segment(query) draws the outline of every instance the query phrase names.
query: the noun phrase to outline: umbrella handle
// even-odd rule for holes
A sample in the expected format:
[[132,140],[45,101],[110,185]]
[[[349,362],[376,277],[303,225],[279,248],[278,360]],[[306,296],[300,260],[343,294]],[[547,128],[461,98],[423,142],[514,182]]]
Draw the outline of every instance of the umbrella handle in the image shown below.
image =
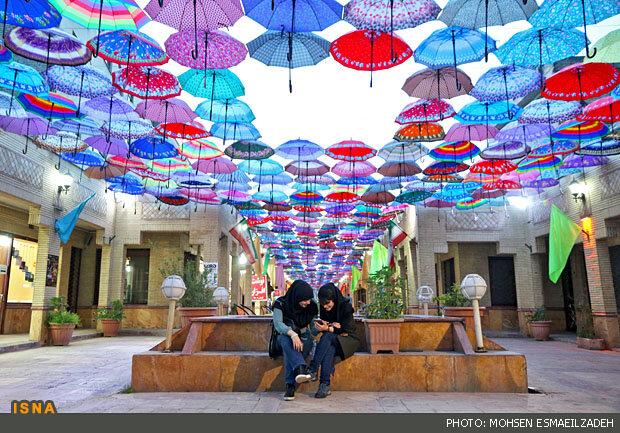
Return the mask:
[[58,156],[59,154],[58,163],[54,165],[54,168],[59,171],[60,170],[61,158],[61,151],[60,153],[59,151]]
[[[163,7],[164,1],[165,0],[158,0],[158,3],[160,7]],[[524,0],[525,2],[528,0]]]
[[194,15],[194,19],[195,41],[195,47],[191,52],[192,57],[195,61],[198,57],[198,38],[197,17],[197,0],[193,0]]
[[28,150],[28,145],[29,139],[27,136],[26,139],[25,147],[22,151],[22,153],[25,155],[26,154]]
[[528,1],[529,0],[524,0],[522,1],[523,5],[527,5]]
[[589,59],[591,59],[595,57],[597,53],[597,48],[595,47],[594,46],[592,51],[590,51],[590,47],[589,44],[586,44],[585,48],[586,52],[586,57]]

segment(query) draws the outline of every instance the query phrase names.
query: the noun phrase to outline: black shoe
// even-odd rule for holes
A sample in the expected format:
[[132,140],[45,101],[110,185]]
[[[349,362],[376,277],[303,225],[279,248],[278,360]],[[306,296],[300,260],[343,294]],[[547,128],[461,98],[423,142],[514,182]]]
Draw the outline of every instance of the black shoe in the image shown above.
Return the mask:
[[311,377],[311,376],[307,371],[306,366],[302,365],[297,368],[295,373],[295,381],[299,384],[304,383],[310,381]]
[[310,376],[310,381],[312,382],[316,382],[318,379],[318,375],[317,370],[315,370],[311,368],[309,368],[307,372]]
[[325,383],[320,383],[318,390],[315,395],[315,398],[325,398],[330,395],[331,395],[329,384]]
[[291,384],[287,384],[285,385],[285,389],[284,400],[286,401],[290,401],[295,399],[295,385]]

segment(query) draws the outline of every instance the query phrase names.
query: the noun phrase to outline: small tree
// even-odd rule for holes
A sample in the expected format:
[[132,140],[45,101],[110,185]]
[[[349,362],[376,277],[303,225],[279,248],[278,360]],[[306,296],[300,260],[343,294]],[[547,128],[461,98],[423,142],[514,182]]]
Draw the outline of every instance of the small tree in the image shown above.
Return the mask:
[[448,292],[441,295],[435,297],[434,299],[440,306],[442,305],[446,307],[465,307],[470,306],[471,303],[469,299],[462,294],[460,284],[454,283]]
[[196,262],[188,261],[184,266],[180,260],[166,259],[159,269],[161,276],[164,278],[171,275],[178,275],[183,278],[186,288],[185,294],[179,302],[182,307],[204,307],[217,306],[213,300],[213,292],[216,288],[211,286],[211,280],[209,276],[212,271],[210,269],[206,269],[201,273]]
[[50,298],[50,304],[52,308],[48,315],[48,324],[69,324],[80,325],[80,318],[78,314],[68,311],[67,310],[67,304],[62,296]]
[[402,295],[404,288],[404,282],[402,277],[397,277],[393,269],[388,266],[386,266],[369,276],[368,282],[370,302],[364,308],[367,319],[395,319],[400,317],[403,313],[403,305]]

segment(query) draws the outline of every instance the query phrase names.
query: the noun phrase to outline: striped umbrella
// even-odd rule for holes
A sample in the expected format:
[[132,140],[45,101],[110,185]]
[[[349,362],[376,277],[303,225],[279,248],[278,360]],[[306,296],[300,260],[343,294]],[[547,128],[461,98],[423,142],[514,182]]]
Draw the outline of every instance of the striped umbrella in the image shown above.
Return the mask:
[[609,133],[609,128],[603,123],[599,121],[587,121],[583,122],[577,121],[569,121],[559,126],[557,130],[551,135],[552,138],[562,140],[566,140],[587,141],[602,137]]
[[474,144],[468,141],[463,141],[459,142],[448,142],[436,147],[429,152],[429,156],[438,161],[444,161],[461,162],[467,159],[471,160],[480,153],[480,149]]
[[78,108],[76,104],[69,98],[58,93],[51,92],[45,97],[39,97],[27,94],[21,94],[16,98],[24,108],[28,111],[43,117],[50,119],[73,118],[78,116],[77,112]]
[[85,64],[91,60],[91,53],[78,39],[64,32],[57,29],[32,29],[24,27],[15,27],[6,34],[4,40],[5,46],[15,53],[23,57],[50,65],[71,65],[73,66]]

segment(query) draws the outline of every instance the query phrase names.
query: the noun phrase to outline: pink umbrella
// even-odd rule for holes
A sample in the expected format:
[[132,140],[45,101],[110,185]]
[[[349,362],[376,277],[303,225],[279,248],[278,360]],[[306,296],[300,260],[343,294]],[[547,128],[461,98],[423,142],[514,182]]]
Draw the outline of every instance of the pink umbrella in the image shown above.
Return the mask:
[[214,159],[206,160],[200,160],[193,163],[192,166],[195,170],[200,171],[207,174],[229,174],[237,170],[237,166],[229,159],[224,157],[219,157]]
[[143,99],[166,99],[177,96],[181,93],[181,86],[175,75],[152,66],[140,67],[129,66],[121,69],[112,73],[112,77],[113,85],[122,92]]
[[409,104],[404,108],[396,119],[396,122],[402,125],[417,122],[437,122],[454,116],[456,113],[452,106],[448,103],[439,99],[421,99]]
[[353,178],[354,177],[365,177],[370,175],[376,172],[376,169],[373,165],[366,161],[349,162],[345,161],[339,161],[332,169],[333,173],[343,177]]
[[191,121],[197,117],[197,114],[191,109],[187,103],[180,99],[176,98],[172,98],[172,99],[149,101],[147,106],[147,101],[142,101],[136,106],[135,111],[142,117],[149,120],[160,123],[186,123]]
[[490,125],[474,124],[454,124],[446,134],[445,139],[447,141],[482,141],[496,136],[499,131],[496,127]]
[[202,189],[196,189],[182,188],[178,190],[180,194],[187,197],[192,201],[197,203],[212,204],[220,204],[220,201],[216,194],[213,190],[201,188]]
[[205,42],[199,44],[198,55],[194,57],[192,51],[195,44],[195,35],[193,31],[182,31],[172,35],[166,40],[165,45],[166,50],[169,56],[178,63],[189,68],[202,70],[211,69],[227,69],[240,63],[244,60],[247,55],[248,51],[246,47],[242,42],[223,32],[219,31],[206,32],[200,30],[198,39]]
[[452,207],[456,204],[452,202],[448,202],[436,199],[429,199],[428,201],[424,202],[424,206],[429,207],[438,208],[448,208]]
[[209,32],[219,28],[231,26],[245,14],[239,0],[151,0],[144,10],[155,20],[181,31],[186,30],[194,32],[194,47],[192,54],[193,59],[198,59],[199,41],[198,31],[205,31]]
[[5,116],[0,119],[0,128],[8,132],[20,135],[25,136],[25,147],[23,151],[23,155],[27,153],[30,136],[37,135],[45,135],[50,134],[54,135],[58,131],[50,127],[48,121],[37,116],[29,115],[26,117],[17,117]]
[[238,201],[238,202],[243,201],[247,201],[250,199],[250,195],[241,191],[235,190],[224,190],[222,191],[218,191],[217,195],[221,198],[224,199]]

